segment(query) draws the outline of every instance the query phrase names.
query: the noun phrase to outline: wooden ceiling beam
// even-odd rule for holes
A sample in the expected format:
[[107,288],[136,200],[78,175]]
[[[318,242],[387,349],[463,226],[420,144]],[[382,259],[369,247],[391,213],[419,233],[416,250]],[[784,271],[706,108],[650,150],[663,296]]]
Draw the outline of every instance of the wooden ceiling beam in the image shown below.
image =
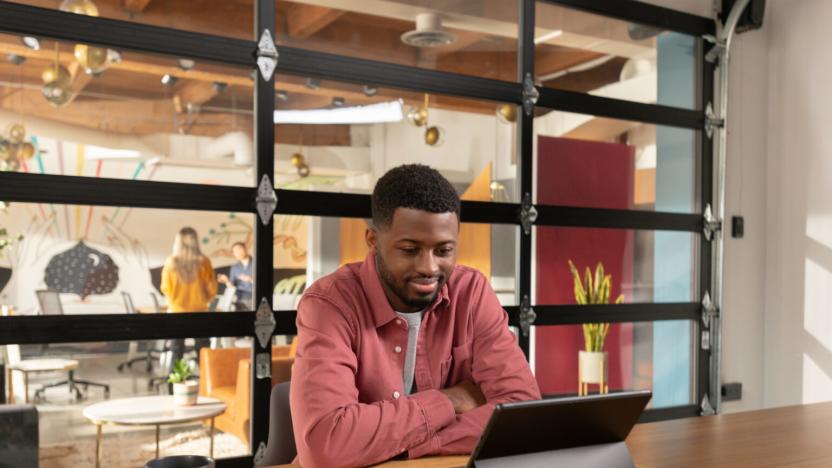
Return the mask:
[[173,104],[176,112],[180,113],[187,112],[189,105],[195,106],[199,106],[211,100],[219,94],[218,86],[213,82],[190,80],[180,86],[173,98]]
[[122,0],[124,9],[130,12],[135,14],[143,12],[146,9],[150,2],[150,0]]
[[346,11],[319,6],[299,4],[294,4],[289,7],[286,17],[287,31],[292,38],[303,39],[310,37],[336,20],[344,15]]

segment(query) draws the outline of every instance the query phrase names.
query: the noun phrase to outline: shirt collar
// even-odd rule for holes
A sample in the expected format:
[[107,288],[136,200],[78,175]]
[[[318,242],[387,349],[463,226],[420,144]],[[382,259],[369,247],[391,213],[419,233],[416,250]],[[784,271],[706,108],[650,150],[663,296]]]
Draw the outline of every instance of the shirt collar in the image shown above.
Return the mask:
[[[366,257],[360,268],[359,274],[362,286],[371,306],[374,323],[377,328],[382,326],[397,318],[395,313],[386,296],[382,286],[380,277],[376,267],[374,255],[370,252]],[[433,302],[425,311],[426,313],[450,302],[447,280],[441,290]]]

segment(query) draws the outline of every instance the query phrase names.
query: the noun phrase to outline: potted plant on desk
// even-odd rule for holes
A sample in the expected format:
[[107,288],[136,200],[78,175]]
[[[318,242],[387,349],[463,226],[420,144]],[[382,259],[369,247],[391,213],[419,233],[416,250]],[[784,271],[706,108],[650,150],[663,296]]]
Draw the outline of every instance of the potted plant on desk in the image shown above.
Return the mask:
[[172,367],[172,371],[169,375],[168,382],[173,385],[173,392],[175,399],[175,404],[181,406],[188,406],[196,404],[198,396],[198,381],[194,380],[188,380],[191,375],[191,371],[187,362],[183,359],[178,359]]
[[[588,395],[588,384],[598,384],[600,393],[608,393],[608,353],[603,350],[610,323],[582,323],[585,345],[585,350],[579,351],[578,371],[579,395]],[[594,304],[608,304],[611,292],[612,275],[605,275],[603,264],[599,261],[593,274],[588,266],[586,267],[583,279],[573,263],[570,259],[568,263],[573,277],[574,289],[574,294],[577,304],[583,305]],[[623,303],[624,295],[619,295],[614,302],[618,304]]]

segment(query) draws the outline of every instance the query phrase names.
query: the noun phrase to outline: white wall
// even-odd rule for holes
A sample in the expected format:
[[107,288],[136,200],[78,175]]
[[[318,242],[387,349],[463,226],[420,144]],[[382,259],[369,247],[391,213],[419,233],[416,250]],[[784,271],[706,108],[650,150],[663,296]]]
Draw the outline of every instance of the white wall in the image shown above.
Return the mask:
[[765,164],[767,143],[764,137],[767,123],[767,79],[769,23],[762,29],[737,35],[733,43],[729,80],[728,127],[726,185],[726,227],[730,227],[730,216],[738,215],[744,216],[745,236],[736,240],[730,236],[730,229],[726,230],[724,257],[725,261],[724,274],[722,382],[743,382],[743,396],[741,401],[724,403],[723,411],[730,412],[762,408],[764,401],[763,366],[764,334],[765,243],[766,239]]
[[828,110],[832,95],[829,90],[832,68],[828,60],[830,42],[828,20],[832,12],[832,2],[825,0],[805,0],[798,2],[777,0],[771,2],[767,14],[770,30],[768,74],[768,126],[761,134],[768,134],[766,193],[767,216],[765,308],[764,405],[775,406],[832,399],[832,278],[832,148],[832,136],[828,127]]

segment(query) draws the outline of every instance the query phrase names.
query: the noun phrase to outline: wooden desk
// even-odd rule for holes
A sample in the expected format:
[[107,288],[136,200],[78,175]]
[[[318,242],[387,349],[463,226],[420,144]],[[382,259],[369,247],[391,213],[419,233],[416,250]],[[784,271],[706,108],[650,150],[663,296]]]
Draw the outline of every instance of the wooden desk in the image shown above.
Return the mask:
[[637,425],[627,439],[627,443],[637,467],[770,466],[832,467],[832,403],[821,403],[705,417],[693,418]]
[[[706,417],[699,417],[637,425],[627,439],[627,445],[637,467],[671,467],[675,468],[773,466],[832,467],[832,403],[820,403]],[[465,467],[468,456],[453,457],[430,457],[416,460],[387,462],[377,466],[387,468],[448,468]]]

